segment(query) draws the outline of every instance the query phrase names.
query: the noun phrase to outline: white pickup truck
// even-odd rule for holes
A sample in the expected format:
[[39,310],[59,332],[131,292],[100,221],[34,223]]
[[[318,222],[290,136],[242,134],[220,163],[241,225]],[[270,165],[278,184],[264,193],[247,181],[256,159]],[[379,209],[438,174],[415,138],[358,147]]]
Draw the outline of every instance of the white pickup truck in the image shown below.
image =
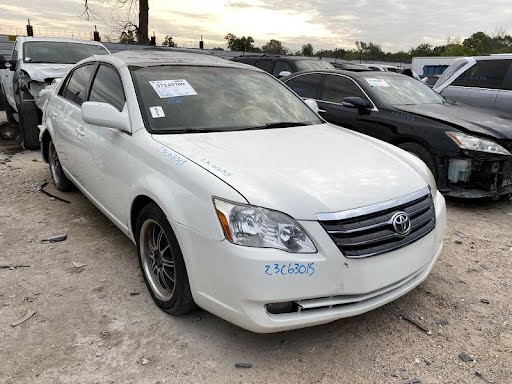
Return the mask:
[[74,64],[83,59],[93,55],[101,55],[110,53],[101,43],[90,41],[81,41],[65,39],[24,37],[17,37],[10,60],[0,56],[0,103],[5,109],[7,117],[10,122],[19,124],[19,134],[26,149],[39,149],[39,130],[37,126],[41,123],[42,111],[41,113],[40,93],[45,87],[51,84],[54,79],[63,77]]

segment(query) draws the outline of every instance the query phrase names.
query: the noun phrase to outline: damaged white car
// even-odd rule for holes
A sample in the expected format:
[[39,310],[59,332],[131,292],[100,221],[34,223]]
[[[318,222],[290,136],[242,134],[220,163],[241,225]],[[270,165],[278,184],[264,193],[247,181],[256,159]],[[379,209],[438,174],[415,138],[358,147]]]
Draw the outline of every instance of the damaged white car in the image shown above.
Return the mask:
[[25,148],[32,149],[39,148],[39,131],[37,126],[41,121],[41,112],[43,101],[40,97],[41,91],[46,87],[51,84],[53,80],[64,76],[74,64],[87,57],[94,55],[110,54],[108,50],[99,42],[70,40],[66,39],[23,37],[17,37],[10,61],[0,56],[0,76],[1,90],[0,94],[8,119],[11,123],[18,123],[20,128],[19,136],[23,141]]
[[175,316],[189,312],[197,305],[244,328],[257,332],[274,332],[329,322],[375,309],[409,292],[427,278],[442,248],[446,217],[445,202],[428,167],[418,158],[382,141],[329,124],[314,112],[315,101],[303,101],[284,84],[258,68],[205,55],[178,52],[166,53],[132,51],[85,59],[72,69],[46,104],[40,144],[56,187],[64,192],[76,186],[136,244],[142,273],[156,305]]

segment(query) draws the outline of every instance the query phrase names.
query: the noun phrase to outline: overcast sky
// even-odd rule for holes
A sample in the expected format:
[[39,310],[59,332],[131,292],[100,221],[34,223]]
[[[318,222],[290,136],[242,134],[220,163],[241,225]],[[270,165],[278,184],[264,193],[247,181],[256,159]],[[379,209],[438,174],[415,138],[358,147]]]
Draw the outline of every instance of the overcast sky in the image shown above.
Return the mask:
[[[407,50],[421,43],[445,44],[448,37],[466,37],[477,30],[492,34],[498,28],[504,28],[508,33],[512,33],[512,2],[508,0],[458,0],[315,0],[303,1],[281,0],[276,1],[264,0],[149,0],[150,10],[150,31],[155,31],[160,42],[166,34],[173,36],[174,40],[184,45],[190,45],[202,35],[208,45],[224,43],[223,36],[231,32],[238,36],[249,35],[255,39],[256,45],[261,46],[271,39],[277,39],[293,50],[299,49],[302,44],[311,42],[315,49],[354,48],[355,41],[372,41],[381,45],[385,51]],[[108,35],[111,17],[120,18],[122,13],[112,10],[115,0],[89,0],[97,15],[95,20],[87,21],[81,16],[83,9],[83,0],[23,0],[0,3],[0,33],[23,33],[26,19],[30,18],[37,34],[56,33],[58,29],[67,29],[62,34],[74,33],[78,37],[84,36],[97,25],[103,36]]]

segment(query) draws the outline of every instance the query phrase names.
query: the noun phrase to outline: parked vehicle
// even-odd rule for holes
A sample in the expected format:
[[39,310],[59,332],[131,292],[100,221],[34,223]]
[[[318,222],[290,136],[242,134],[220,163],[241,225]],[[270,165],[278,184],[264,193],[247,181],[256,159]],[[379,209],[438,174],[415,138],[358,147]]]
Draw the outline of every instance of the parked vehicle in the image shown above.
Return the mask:
[[378,64],[371,64],[363,63],[359,65],[361,65],[373,71],[393,72],[398,73],[402,73],[403,69],[399,67],[390,65]]
[[273,75],[278,78],[300,71],[310,70],[333,69],[333,65],[326,60],[318,58],[294,56],[282,56],[278,55],[274,56],[264,55],[246,55],[237,57],[230,59],[233,61],[247,64],[255,66]]
[[512,193],[512,115],[459,104],[447,100],[420,82],[406,76],[387,72],[315,71],[295,74],[282,80],[302,97],[317,100],[321,116],[330,122],[374,137],[395,145],[414,154],[426,163],[436,177],[438,187],[445,195],[468,198],[495,197]]
[[339,62],[335,63],[332,63],[333,67],[337,69],[360,72],[366,71],[370,71],[372,70],[367,67],[359,64],[356,64],[348,62]]
[[450,98],[464,103],[511,113],[512,111],[512,55],[490,55],[492,56],[470,57],[462,58],[454,61],[438,80],[433,89],[443,95]]
[[51,38],[17,37],[10,61],[0,56],[0,80],[1,90],[0,94],[9,122],[19,122],[20,132],[25,148],[32,149],[39,148],[39,130],[36,126],[41,123],[41,115],[39,97],[41,91],[55,79],[61,77],[77,62],[91,55],[109,54],[109,52],[101,43]]
[[389,144],[325,123],[314,111],[314,101],[304,102],[283,83],[254,67],[206,55],[133,51],[86,59],[75,65],[47,103],[41,137],[42,151],[57,189],[66,190],[75,185],[136,244],[143,276],[156,304],[173,315],[188,313],[197,305],[244,328],[257,332],[273,332],[319,324],[366,312],[404,295],[427,277],[441,251],[445,226],[445,204],[430,171],[419,159]]

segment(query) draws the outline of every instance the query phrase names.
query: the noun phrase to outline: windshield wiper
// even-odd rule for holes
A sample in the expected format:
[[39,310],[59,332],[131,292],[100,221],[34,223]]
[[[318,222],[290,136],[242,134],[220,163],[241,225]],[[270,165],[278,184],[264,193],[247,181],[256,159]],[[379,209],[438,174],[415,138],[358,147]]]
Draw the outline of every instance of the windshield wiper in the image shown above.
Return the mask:
[[274,123],[269,123],[262,126],[248,127],[247,127],[236,129],[236,131],[253,130],[272,128],[283,128],[300,126],[311,125],[314,123],[308,122],[276,122]]
[[[216,132],[224,132],[225,130],[218,129],[212,128],[197,128],[184,127],[176,129],[168,130],[167,130],[160,133],[170,134],[192,133],[197,133]],[[155,131],[155,133],[159,133],[158,131]]]

